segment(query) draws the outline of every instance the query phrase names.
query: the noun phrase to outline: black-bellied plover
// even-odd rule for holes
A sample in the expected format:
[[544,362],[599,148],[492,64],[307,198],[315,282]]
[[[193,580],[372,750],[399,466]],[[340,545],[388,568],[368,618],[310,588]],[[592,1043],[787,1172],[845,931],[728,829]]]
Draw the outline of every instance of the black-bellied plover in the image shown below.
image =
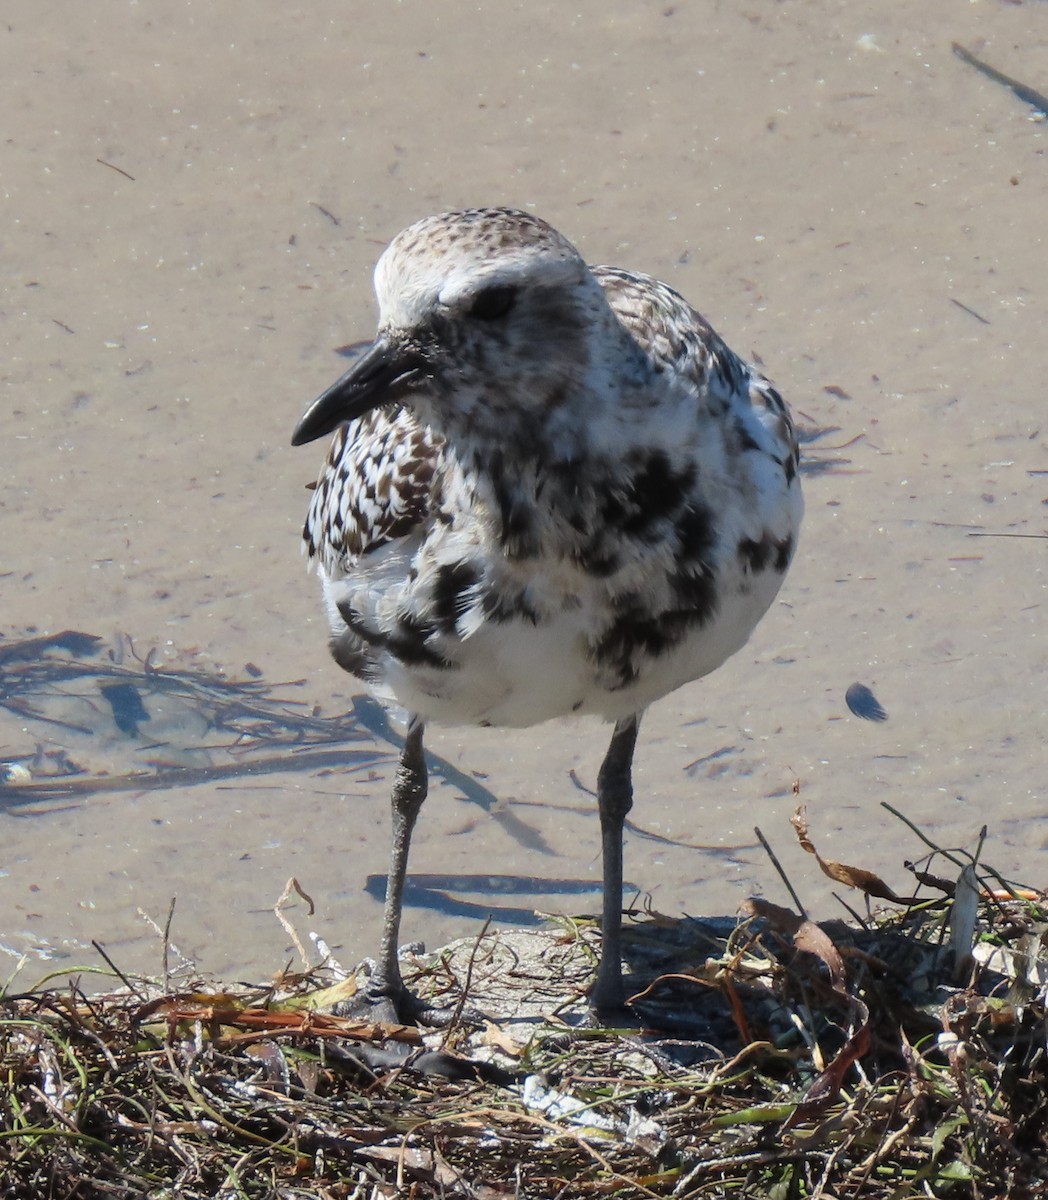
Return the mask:
[[786,405],[770,382],[735,354],[677,292],[652,277],[606,266],[589,267],[562,234],[528,212],[489,207],[422,219],[399,234],[380,257],[374,276],[380,316],[377,337],[342,377],[312,404],[292,435],[295,446],[336,431],[305,522],[304,540],[323,581],[336,662],[409,714],[408,730],[392,793],[393,834],[381,950],[369,994],[392,1001],[403,1018],[426,1016],[402,982],[397,951],[409,842],[428,785],[422,736],[425,722],[524,727],[571,714],[596,714],[615,725],[597,780],[603,861],[602,959],[589,1003],[598,1014],[622,1008],[621,935],[623,826],[632,804],[631,768],[640,717],[651,702],[711,672],[742,647],[778,592],[794,551],[802,515],[797,445]]

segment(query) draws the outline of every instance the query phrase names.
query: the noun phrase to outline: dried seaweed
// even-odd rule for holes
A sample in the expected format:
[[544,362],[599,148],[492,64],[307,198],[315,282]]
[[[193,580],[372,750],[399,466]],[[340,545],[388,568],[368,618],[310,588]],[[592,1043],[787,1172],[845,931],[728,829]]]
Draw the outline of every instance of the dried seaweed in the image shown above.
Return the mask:
[[[809,920],[761,901],[733,929],[639,913],[628,929],[627,955],[644,990],[634,1000],[649,1029],[592,1030],[570,1023],[592,969],[593,923],[564,922],[559,930],[485,934],[414,964],[414,986],[432,994],[468,987],[470,1002],[496,1018],[482,1029],[462,1026],[419,1042],[416,1030],[353,1022],[315,1009],[331,996],[328,966],[257,990],[200,982],[168,992],[144,981],[102,997],[45,984],[0,998],[0,1187],[5,1197],[360,1197],[470,1197],[967,1197],[1037,1194],[1048,1149],[1048,1084],[1044,1040],[1048,918],[1039,900],[987,892],[979,907],[976,949],[962,983],[955,983],[956,956],[947,946],[952,898],[941,894],[885,911],[865,929]],[[724,1018],[714,1043],[697,1036],[718,1009]]]

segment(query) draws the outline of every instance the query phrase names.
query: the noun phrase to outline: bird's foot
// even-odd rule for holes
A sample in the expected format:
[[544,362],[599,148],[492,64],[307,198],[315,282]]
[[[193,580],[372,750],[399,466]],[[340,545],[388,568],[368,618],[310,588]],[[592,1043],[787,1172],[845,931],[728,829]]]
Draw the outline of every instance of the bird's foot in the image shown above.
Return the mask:
[[367,1020],[388,1025],[414,1025],[438,1029],[449,1028],[452,1024],[481,1025],[485,1019],[479,1011],[465,1004],[438,1005],[424,999],[408,989],[402,982],[388,983],[373,976],[357,993],[337,1006],[337,1015]]
[[348,1050],[340,1050],[346,1059],[372,1078],[384,1072],[405,1069],[424,1075],[435,1075],[454,1080],[482,1080],[505,1087],[521,1082],[522,1077],[495,1064],[427,1046],[417,1033],[412,1040],[404,1040],[404,1026],[419,1025],[434,1028],[447,1028],[453,1024],[482,1024],[485,1018],[476,1010],[463,1005],[434,1006],[410,991],[401,983],[395,991],[387,987],[380,992],[371,981],[352,996],[332,1006],[335,1015],[385,1027],[389,1035],[378,1040],[360,1043]]
[[613,1029],[636,1030],[642,1023],[638,1015],[628,1003],[624,1000],[619,1003],[602,1003],[598,1005],[591,998],[587,1011],[581,1022],[582,1027],[588,1029]]
[[588,1012],[584,1022],[586,1028],[620,1028],[635,1029],[641,1023],[637,1013],[628,1001],[629,993],[620,970],[611,971],[602,963],[597,978],[590,991],[588,1002]]

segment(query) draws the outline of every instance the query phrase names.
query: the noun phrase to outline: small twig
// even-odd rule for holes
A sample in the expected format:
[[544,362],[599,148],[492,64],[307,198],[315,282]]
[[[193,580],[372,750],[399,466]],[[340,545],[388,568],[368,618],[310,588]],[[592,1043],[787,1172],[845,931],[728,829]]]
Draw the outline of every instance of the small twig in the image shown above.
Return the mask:
[[144,771],[124,775],[45,781],[9,786],[0,786],[0,801],[5,805],[23,805],[45,800],[65,799],[105,792],[148,791],[177,787],[187,787],[202,783],[278,772],[312,770],[328,767],[342,767],[347,771],[371,769],[381,764],[381,759],[373,753],[349,750],[307,751],[300,754],[281,754],[248,761],[197,767],[168,766],[156,772]]
[[135,181],[135,177],[121,167],[100,158],[96,158],[96,162],[116,171],[131,181]]
[[985,823],[979,831],[976,848],[972,858],[972,865],[977,867],[988,833],[988,828]]
[[167,991],[170,980],[169,960],[171,951],[179,958],[181,968],[190,967],[194,965],[170,939],[170,931],[173,920],[176,897],[171,898],[164,927],[162,929],[151,915],[141,908],[137,908],[138,915],[147,923],[157,936],[161,938],[164,986]]
[[615,1168],[609,1160],[602,1154],[580,1133],[576,1138],[578,1144],[599,1164],[612,1180],[624,1185],[632,1191],[636,1191],[655,1200],[660,1200],[661,1194],[650,1189],[637,1177],[630,1177]]
[[[835,891],[831,893],[836,901],[841,905],[856,922],[860,928],[865,929],[869,928],[867,921],[856,909],[846,902],[842,895]],[[867,893],[867,901],[869,904],[869,897]]]
[[985,325],[989,325],[992,323],[976,311],[953,297],[949,297],[950,302]]
[[798,895],[776,855],[759,827],[754,826],[754,831],[779,876],[794,902],[800,916],[807,920],[808,915]]
[[880,805],[902,822],[926,845],[934,852],[942,856],[959,868],[963,868],[966,864],[963,860],[934,843],[917,825],[887,801],[882,801]]
[[969,531],[967,536],[972,537],[984,537],[1016,538],[1040,540],[1048,540],[1048,534],[1039,534],[1015,532],[981,531]]
[[920,1122],[920,1115],[910,1115],[904,1124],[890,1134],[859,1164],[846,1177],[850,1182],[854,1180],[858,1189],[864,1188],[872,1172],[877,1165],[885,1160],[898,1143],[910,1135]]
[[116,964],[97,940],[91,939],[91,945],[124,984],[127,989],[144,1001],[146,997],[145,993],[132,982]]
[[575,788],[587,795],[595,799],[597,795],[596,791],[588,787],[582,782],[574,768],[568,770],[568,776]]
[[467,965],[465,979],[462,985],[441,1043],[441,1050],[446,1049],[449,1040],[461,1017],[472,982],[474,964],[482,942],[491,924],[492,917],[488,916],[475,940]]
[[168,912],[163,931],[162,947],[163,961],[163,971],[165,992],[169,987],[169,967],[170,933],[177,898],[173,896],[170,901]]
[[1048,97],[1030,86],[1002,72],[974,55],[959,43],[953,42],[952,46],[953,52],[964,62],[995,82],[1000,84],[1012,91],[1021,101],[1030,105],[1037,111],[1048,116]]
[[339,218],[322,205],[316,202],[311,202],[312,207],[316,209],[324,216],[328,219],[337,227],[341,225],[341,219]]
[[340,981],[348,978],[350,973],[334,955],[326,940],[318,933],[311,931],[309,935],[310,939],[314,944],[321,959],[320,966],[326,966]]
[[292,893],[295,893],[309,905],[307,916],[313,916],[315,912],[315,905],[313,900],[301,887],[296,877],[291,876],[273,908],[274,913],[294,945],[304,964],[304,968],[307,972],[312,969],[308,955],[301,940],[292,924],[283,914],[283,908],[291,898]]

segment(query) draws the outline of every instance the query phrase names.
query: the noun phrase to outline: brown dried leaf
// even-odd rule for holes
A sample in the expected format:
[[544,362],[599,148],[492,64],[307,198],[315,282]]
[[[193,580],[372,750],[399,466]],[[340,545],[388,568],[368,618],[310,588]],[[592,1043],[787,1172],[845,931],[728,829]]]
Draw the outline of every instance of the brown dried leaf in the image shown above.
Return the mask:
[[[826,965],[834,992],[849,1005],[851,1013],[859,1021],[859,1027],[837,1055],[814,1081],[798,1107],[784,1125],[784,1129],[816,1117],[836,1100],[848,1071],[869,1049],[870,1037],[869,1009],[861,1000],[848,994],[843,960],[831,938],[820,926],[790,910],[758,898],[749,898],[742,907],[743,911],[764,918],[775,928],[791,937],[796,947],[816,956]],[[806,826],[802,836],[806,837]]]
[[784,1124],[784,1130],[800,1122],[810,1120],[819,1115],[838,1098],[847,1071],[869,1050],[870,1038],[870,1026],[868,1008],[860,1001],[852,997],[852,1002],[860,1014],[862,1023],[823,1072],[815,1079],[797,1108]]
[[[376,1146],[360,1147],[355,1151],[359,1157],[393,1164],[400,1170],[426,1181],[431,1181],[438,1185],[440,1195],[462,1183],[462,1176],[434,1149],[410,1146],[402,1143],[398,1146]],[[412,1187],[408,1192],[398,1194],[416,1194]]]
[[751,897],[742,906],[743,911],[764,918],[777,929],[791,937],[796,947],[819,958],[827,967],[832,985],[835,991],[843,992],[845,985],[844,965],[840,954],[832,940],[822,928],[806,918],[802,918],[792,911],[762,899]]
[[919,870],[914,863],[905,860],[904,867],[912,873],[919,884],[941,891],[947,896],[953,896],[955,887],[954,882],[924,870]]
[[492,1047],[513,1058],[520,1058],[524,1051],[524,1046],[491,1022],[485,1022],[485,1028],[482,1040],[485,1045]]
[[778,930],[792,936],[804,919],[790,909],[775,904],[760,897],[750,897],[740,905],[740,912],[746,915],[758,916],[768,921]]
[[824,874],[838,882],[862,891],[867,895],[902,905],[913,903],[916,897],[901,897],[876,874],[863,868],[824,859],[816,849],[809,835],[805,807],[800,804],[790,820],[796,831],[801,848],[816,858]]

